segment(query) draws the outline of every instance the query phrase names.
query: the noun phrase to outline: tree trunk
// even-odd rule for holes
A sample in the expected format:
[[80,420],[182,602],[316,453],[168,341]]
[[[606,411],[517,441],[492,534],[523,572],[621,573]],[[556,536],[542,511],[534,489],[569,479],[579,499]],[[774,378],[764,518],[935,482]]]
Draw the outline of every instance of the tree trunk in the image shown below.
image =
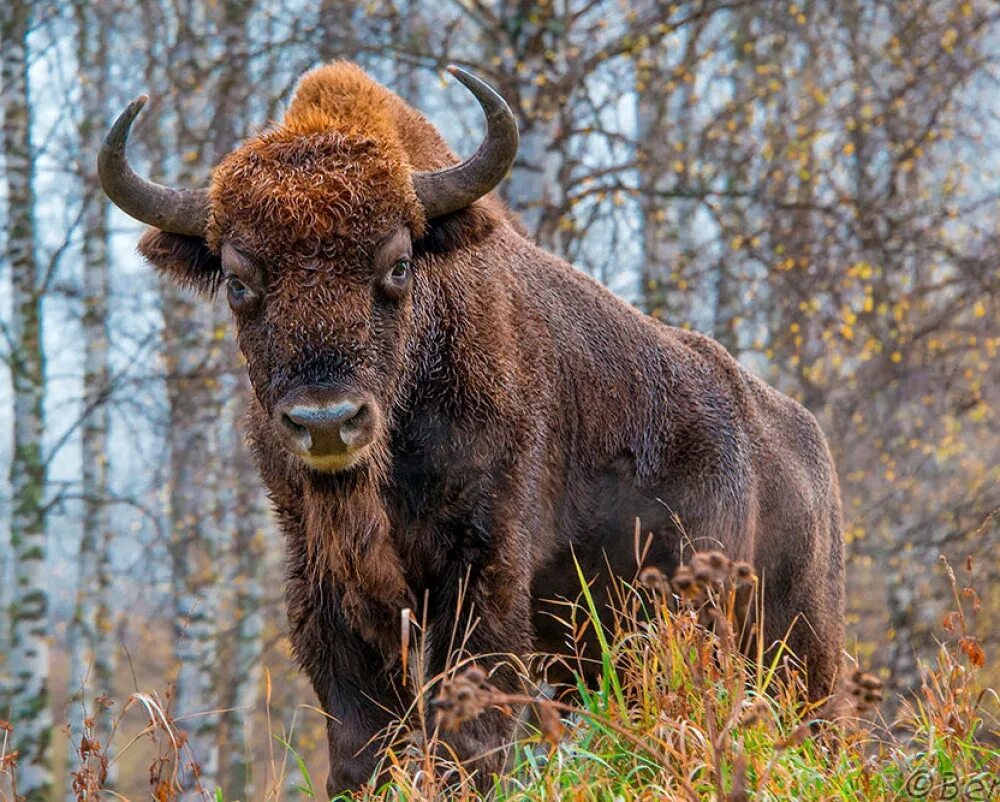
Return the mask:
[[11,549],[14,560],[14,584],[8,611],[11,640],[2,710],[10,709],[14,728],[13,741],[7,751],[18,750],[18,791],[30,802],[48,800],[52,782],[49,754],[51,719],[48,690],[49,638],[46,560],[46,469],[42,449],[45,380],[42,335],[42,294],[35,254],[33,170],[29,131],[28,42],[30,3],[0,3],[0,77],[2,81],[4,176],[8,205],[5,256],[12,279],[11,356],[10,365],[13,394],[13,455],[10,474],[12,493]]
[[566,256],[562,220],[569,210],[566,206],[566,190],[570,177],[567,172],[567,141],[560,136],[569,109],[560,96],[559,81],[565,74],[565,38],[561,28],[564,23],[554,6],[539,6],[519,0],[499,0],[495,13],[505,40],[498,40],[496,31],[486,31],[485,50],[502,64],[501,70],[510,80],[502,88],[506,97],[514,104],[521,131],[518,155],[503,190],[505,199],[540,245],[557,254]]
[[[226,563],[233,524],[241,514],[234,506],[232,423],[224,413],[225,403],[241,396],[241,385],[231,376],[236,367],[228,309],[217,298],[213,304],[162,278],[160,284],[164,324],[163,351],[168,380],[170,485],[171,563],[173,589],[174,657],[178,670],[172,709],[185,732],[199,775],[183,770],[182,784],[186,791],[217,789],[220,779],[220,746],[227,741],[222,715],[226,668],[220,658],[221,631],[225,631]],[[212,6],[206,19],[179,2],[171,10],[179,21],[171,68],[161,85],[176,87],[171,101],[182,126],[162,140],[170,150],[159,154],[162,165],[181,155],[182,165],[168,180],[180,186],[206,186],[212,165],[234,146],[242,132],[251,84],[246,73],[247,21],[253,5],[234,1]],[[203,36],[223,42],[217,54],[201,46]]]
[[257,707],[261,682],[261,658],[263,647],[263,586],[266,561],[266,539],[269,526],[266,497],[261,490],[258,476],[246,446],[244,425],[246,388],[226,408],[224,414],[232,433],[231,451],[234,457],[232,464],[234,492],[231,526],[233,538],[226,585],[231,595],[226,615],[231,624],[232,637],[228,637],[225,665],[228,675],[222,701],[224,713],[220,735],[220,759],[227,796],[236,799],[252,799],[255,795],[253,767],[250,758],[245,726]]
[[[170,710],[188,737],[187,751],[179,767],[179,781],[184,790],[193,793],[199,782],[208,790],[217,783],[218,757],[215,736],[219,716],[205,714],[217,709],[215,667],[217,608],[215,556],[220,535],[214,524],[214,473],[226,460],[216,449],[213,426],[217,417],[218,344],[213,340],[217,322],[211,305],[162,276],[158,277],[163,323],[161,350],[166,382],[167,409],[166,448],[169,465],[167,494],[169,531],[168,556],[170,568],[173,663],[177,670]],[[156,121],[168,120],[156,133],[152,159],[154,179],[181,186],[201,186],[207,181],[208,171],[201,158],[207,137],[206,106],[202,93],[191,90],[206,83],[194,41],[193,9],[170,0],[151,0],[144,8],[145,40],[163,44],[150,48],[146,85],[162,87],[169,112]],[[164,43],[158,38],[167,18],[176,20],[176,40]],[[165,68],[165,52],[171,52],[170,69]],[[197,777],[187,764],[193,759],[198,768]],[[179,155],[181,159],[180,169],[170,169]]]
[[[109,410],[108,320],[107,305],[109,285],[108,203],[98,183],[94,167],[106,124],[108,71],[107,52],[107,19],[99,7],[85,1],[76,6],[78,75],[81,92],[82,117],[78,134],[82,165],[88,167],[82,197],[84,311],[83,318],[84,359],[81,487],[83,499],[83,516],[78,562],[78,586],[74,613],[69,632],[71,673],[69,678],[70,772],[78,764],[73,750],[79,743],[86,717],[93,717],[98,739],[105,744],[111,729],[110,709],[95,702],[99,694],[113,694],[114,650],[112,614],[110,600],[111,529],[108,513],[107,494]],[[66,799],[75,800],[70,773]],[[115,764],[110,765],[106,787],[113,783]]]
[[[171,562],[173,589],[174,659],[178,670],[172,711],[189,737],[189,746],[200,771],[199,780],[207,790],[217,785],[218,755],[216,733],[218,726],[216,684],[220,581],[218,559],[221,540],[217,472],[227,462],[217,437],[219,407],[216,389],[218,382],[218,344],[210,341],[217,324],[212,307],[163,279],[160,284],[164,318],[163,354],[168,376],[170,481]],[[183,784],[189,790],[194,787],[194,777],[189,774]]]
[[[666,47],[658,45],[652,48],[647,58],[636,65],[636,149],[642,244],[639,274],[640,305],[647,314],[673,325],[693,324],[693,300],[700,297],[686,263],[682,238],[691,221],[683,206],[687,201],[666,197],[679,179],[674,163],[686,157],[690,137],[684,123],[692,123],[691,89],[683,85],[674,92],[665,91],[671,69],[667,62]],[[670,146],[679,144],[685,146],[685,151],[679,153]]]

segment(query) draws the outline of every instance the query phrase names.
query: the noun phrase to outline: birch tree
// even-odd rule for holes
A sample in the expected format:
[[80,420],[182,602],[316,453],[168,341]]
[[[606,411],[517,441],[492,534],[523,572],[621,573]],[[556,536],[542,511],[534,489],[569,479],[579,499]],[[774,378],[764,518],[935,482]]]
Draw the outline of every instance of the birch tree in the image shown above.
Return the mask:
[[[672,325],[691,325],[697,317],[695,306],[706,301],[701,295],[687,291],[695,282],[694,250],[691,241],[697,199],[687,199],[685,151],[690,147],[697,121],[693,84],[683,78],[698,68],[701,27],[684,33],[675,41],[668,39],[652,44],[636,58],[635,69],[636,121],[635,130],[638,201],[642,242],[639,269],[639,300],[645,312]],[[643,13],[649,14],[656,4],[650,3]]]
[[[188,734],[191,755],[198,766],[198,782],[206,788],[217,787],[220,777],[220,743],[227,740],[219,711],[227,691],[220,650],[220,627],[223,623],[229,540],[237,524],[255,528],[257,518],[242,522],[235,507],[237,482],[251,480],[244,474],[234,479],[233,417],[225,412],[227,401],[245,409],[245,387],[232,338],[228,309],[218,299],[209,303],[161,277],[159,285],[164,323],[162,353],[167,375],[170,544],[175,659],[178,669],[173,707]],[[177,36],[149,59],[147,79],[171,108],[177,127],[159,132],[156,160],[168,182],[184,186],[206,185],[212,165],[233,147],[242,131],[250,84],[246,69],[247,23],[254,4],[234,2],[208,6],[168,1],[146,3],[146,28],[152,37],[165,20]],[[194,786],[193,772],[187,772],[186,786]],[[245,697],[248,692],[237,688],[237,695]],[[246,626],[256,626],[251,616]]]
[[224,711],[219,732],[221,775],[223,786],[232,798],[252,799],[255,791],[253,762],[248,759],[252,745],[248,723],[257,706],[261,687],[264,620],[264,583],[266,578],[268,533],[271,526],[265,495],[259,491],[259,479],[245,442],[245,389],[226,405],[223,412],[231,434],[233,497],[230,508],[232,513],[228,528],[232,533],[231,552],[226,555],[225,586],[230,591],[225,612],[228,634],[224,639],[223,658],[220,667],[223,679],[220,705]]
[[[79,1],[76,5],[78,83],[81,97],[78,133],[82,186],[83,337],[84,359],[83,392],[83,422],[81,428],[81,489],[83,508],[78,562],[78,586],[73,619],[70,625],[70,695],[69,708],[71,744],[77,745],[84,729],[84,718],[93,717],[100,740],[108,738],[111,730],[110,708],[94,702],[99,695],[113,693],[114,651],[111,592],[112,537],[108,511],[108,449],[110,374],[108,359],[108,301],[109,289],[108,204],[97,180],[95,160],[106,127],[109,98],[108,29],[111,21],[107,5]],[[70,771],[67,799],[75,799]],[[115,764],[110,765],[108,782],[113,784]],[[71,748],[69,758],[72,767],[76,755]]]
[[49,706],[49,655],[48,592],[46,570],[46,471],[43,449],[45,377],[42,337],[42,290],[36,256],[35,206],[32,151],[30,141],[29,42],[32,6],[27,3],[0,4],[0,78],[2,82],[4,181],[8,200],[4,257],[11,276],[10,368],[13,391],[13,456],[10,472],[12,495],[11,549],[13,557],[13,590],[9,603],[10,645],[3,708],[9,709],[14,731],[13,747],[19,754],[18,790],[30,802],[48,800],[52,781],[49,751],[52,721]]
[[555,3],[538,4],[519,0],[503,0],[495,5],[495,18],[482,34],[487,42],[493,43],[494,57],[507,79],[505,87],[518,112],[521,134],[518,155],[504,189],[507,199],[542,246],[561,254],[565,253],[559,221],[562,214],[568,175],[563,174],[567,156],[559,136],[567,130],[572,108],[558,87],[567,70],[565,54],[569,15]]
[[[165,431],[168,466],[166,496],[169,541],[166,545],[169,560],[171,645],[174,670],[172,713],[183,720],[189,739],[184,761],[190,756],[197,764],[204,785],[211,787],[217,775],[218,755],[212,735],[218,716],[204,715],[215,709],[215,674],[204,669],[214,656],[215,597],[204,593],[216,580],[212,558],[216,550],[211,472],[216,459],[212,429],[216,407],[214,392],[217,369],[218,346],[212,342],[215,323],[210,305],[174,285],[168,278],[157,276],[163,322],[160,357],[164,374],[168,416]],[[201,156],[205,129],[202,95],[194,90],[203,83],[195,37],[201,21],[200,6],[168,0],[145,0],[140,7],[144,36],[151,44],[146,54],[145,84],[150,88],[158,114],[149,112],[152,172],[156,179],[174,184],[195,186],[208,181],[208,169]],[[194,787],[194,766],[181,766],[181,781],[186,789]]]

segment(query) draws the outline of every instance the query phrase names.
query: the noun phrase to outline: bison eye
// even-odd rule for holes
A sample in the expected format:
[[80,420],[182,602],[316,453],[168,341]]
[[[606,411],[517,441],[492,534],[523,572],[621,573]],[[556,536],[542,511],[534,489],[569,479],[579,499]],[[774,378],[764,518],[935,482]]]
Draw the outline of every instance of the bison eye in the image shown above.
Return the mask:
[[390,279],[395,282],[402,283],[408,279],[411,269],[411,263],[409,259],[404,258],[397,261],[390,272]]
[[383,291],[388,297],[396,301],[402,300],[408,292],[412,281],[412,264],[408,256],[395,261],[389,271],[383,275],[380,284]]
[[253,298],[253,292],[239,278],[234,275],[227,275],[226,280],[228,301],[233,309],[246,305]]

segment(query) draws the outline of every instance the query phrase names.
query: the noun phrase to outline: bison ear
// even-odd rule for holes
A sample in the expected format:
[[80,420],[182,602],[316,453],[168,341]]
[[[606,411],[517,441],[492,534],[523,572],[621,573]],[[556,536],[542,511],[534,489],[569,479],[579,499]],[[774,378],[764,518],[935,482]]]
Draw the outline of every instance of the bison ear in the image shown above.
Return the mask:
[[208,296],[213,295],[222,281],[223,275],[220,257],[212,252],[201,237],[170,233],[152,228],[143,233],[138,245],[138,250],[157,270],[178,284]]

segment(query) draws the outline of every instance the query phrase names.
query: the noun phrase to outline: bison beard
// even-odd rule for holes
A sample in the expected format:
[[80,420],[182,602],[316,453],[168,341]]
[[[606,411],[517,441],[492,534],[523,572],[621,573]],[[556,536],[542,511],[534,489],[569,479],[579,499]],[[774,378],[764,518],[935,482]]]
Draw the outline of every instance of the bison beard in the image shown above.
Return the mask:
[[[784,639],[807,666],[810,697],[828,694],[839,666],[843,634],[844,571],[839,492],[830,454],[816,421],[801,406],[760,382],[710,339],[651,321],[561,260],[535,247],[500,202],[486,194],[511,165],[517,130],[504,102],[469,76],[460,76],[488,111],[485,145],[460,167],[441,136],[421,115],[354,66],[340,62],[303,77],[283,123],[247,142],[218,165],[209,191],[181,191],[150,184],[132,173],[123,156],[129,126],[143,102],[135,101],[115,124],[100,157],[102,182],[116,204],[155,228],[144,235],[139,248],[160,271],[209,295],[236,272],[246,293],[231,303],[255,392],[250,413],[251,444],[286,540],[288,613],[293,649],[329,716],[330,794],[357,787],[371,778],[378,759],[378,734],[411,705],[414,683],[402,683],[399,612],[408,607],[427,622],[427,676],[442,673],[450,657],[449,635],[476,617],[466,651],[482,655],[561,651],[568,638],[550,601],[578,597],[577,562],[600,599],[615,576],[635,577],[634,520],[653,538],[645,562],[670,576],[686,550],[717,549],[753,564],[764,585],[763,646]],[[361,459],[337,462],[336,473],[289,446],[281,404],[291,398],[334,398],[343,391],[377,405],[368,421],[379,421]],[[486,787],[502,763],[513,720],[491,710],[449,736],[450,746]],[[411,283],[385,291],[385,276],[400,257],[412,264]],[[516,691],[514,672],[501,669],[490,678],[501,691]],[[337,444],[323,433],[313,442]]]
[[382,497],[384,482],[380,471],[365,465],[346,477],[317,477],[306,485],[303,503],[307,562],[310,584],[319,588],[328,582],[339,589],[341,606],[351,627],[388,656],[399,649],[399,615],[404,608],[416,609],[416,598],[407,583],[399,556],[391,536],[390,522]]

